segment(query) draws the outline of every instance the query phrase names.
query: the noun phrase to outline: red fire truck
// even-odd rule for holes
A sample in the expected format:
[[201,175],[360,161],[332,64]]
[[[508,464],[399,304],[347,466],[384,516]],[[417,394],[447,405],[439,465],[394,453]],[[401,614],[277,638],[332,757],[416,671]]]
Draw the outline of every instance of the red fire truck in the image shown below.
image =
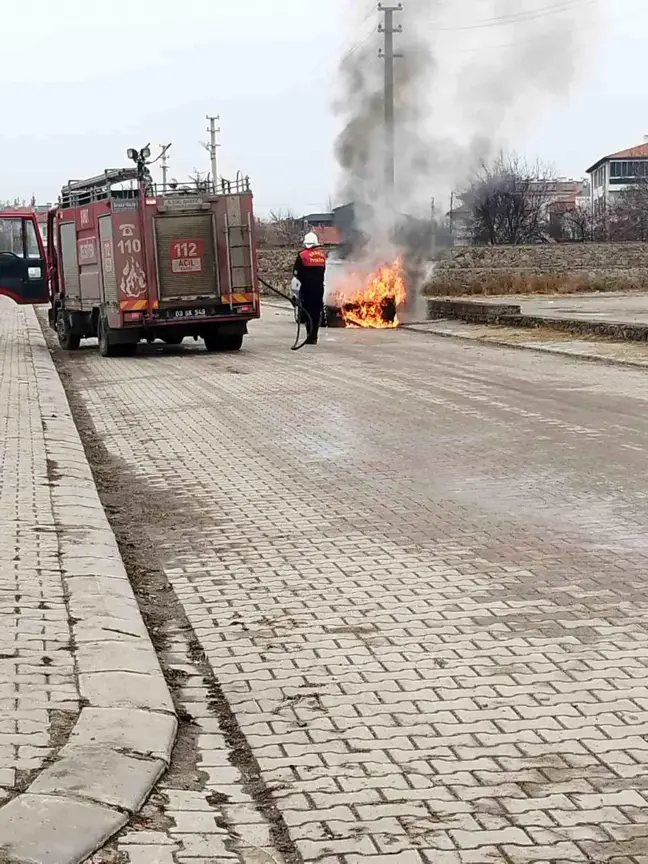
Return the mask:
[[160,189],[152,183],[141,153],[128,151],[137,167],[111,170],[84,181],[71,181],[63,188],[58,206],[48,216],[48,256],[51,297],[50,324],[56,330],[62,348],[77,349],[82,338],[97,336],[101,356],[133,354],[139,341],[160,338],[168,344],[178,344],[186,337],[203,338],[208,351],[239,350],[249,321],[260,316],[252,195],[248,179],[240,176],[233,184],[225,181],[217,188],[180,187]]
[[151,183],[143,152],[128,151],[136,167],[110,170],[84,181],[70,181],[62,190],[59,205],[48,212],[46,253],[35,212],[12,210],[0,213],[0,292],[20,303],[50,303],[49,318],[63,349],[77,349],[82,338],[98,336],[100,353],[104,356],[135,353],[139,340],[161,339],[169,344],[178,344],[186,337],[203,338],[208,351],[239,350],[249,321],[260,316],[252,195],[248,179],[240,176],[233,182],[223,181],[218,188],[175,187],[162,189]]

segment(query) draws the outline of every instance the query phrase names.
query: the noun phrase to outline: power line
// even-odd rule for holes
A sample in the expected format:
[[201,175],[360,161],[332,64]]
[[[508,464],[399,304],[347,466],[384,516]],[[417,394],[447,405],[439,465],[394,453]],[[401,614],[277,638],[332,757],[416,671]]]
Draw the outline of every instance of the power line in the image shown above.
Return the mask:
[[[342,62],[352,56],[368,43],[370,39],[376,36],[376,29],[372,28],[370,32],[367,33],[365,37],[355,42],[351,47],[344,51],[345,45],[348,44],[348,40],[339,43],[332,56],[341,56],[341,60]],[[324,64],[327,59],[331,59],[331,54],[329,57],[320,61],[312,71],[313,73]]]
[[[504,43],[499,42],[493,43],[487,43],[472,47],[468,47],[458,48],[452,45],[451,50],[452,55],[477,54],[487,53],[492,54],[501,50],[513,49],[522,46],[543,42],[550,38],[554,38],[554,33],[547,31],[540,35],[532,38],[520,39]],[[591,22],[580,27],[578,33],[581,34],[598,29],[598,24]],[[422,52],[427,52],[435,49],[431,49],[426,45],[422,46],[411,46],[408,50],[415,53]]]
[[[375,37],[377,32],[375,26],[362,38],[354,42],[346,38],[338,43],[336,47],[325,57],[321,58],[301,79],[312,79],[318,76],[325,64],[332,61],[343,62],[355,54],[368,43],[371,39]],[[375,15],[375,8],[368,12],[359,26],[361,30],[367,22]],[[283,92],[294,92],[299,88],[295,86]]]
[[[488,53],[492,54],[494,52],[509,49],[545,41],[550,38],[554,38],[554,34],[546,31],[544,34],[530,39],[521,39],[506,43],[495,43],[469,48],[452,48],[453,55]],[[590,31],[596,29],[596,25],[584,26],[579,29],[579,33]]]
[[484,19],[481,23],[450,27],[435,27],[437,32],[452,32],[484,29],[494,27],[508,26],[529,21],[534,21],[546,17],[563,13],[595,4],[598,0],[565,0],[558,4],[514,14],[510,16],[503,16],[491,19]]
[[[326,57],[321,59],[303,76],[301,76],[301,80],[317,81],[321,80],[324,65],[328,62],[337,60],[338,66],[346,60],[350,58],[359,51],[373,38],[377,36],[377,31],[373,28],[365,37],[355,42],[348,50],[344,51],[345,46],[349,43],[349,39],[340,42],[334,50]],[[294,85],[288,89],[281,91],[282,94],[293,93],[300,89],[300,85]]]
[[367,44],[368,41],[376,35],[374,30],[363,39],[359,41],[348,51],[343,55],[343,60],[347,59],[352,56],[363,47]]

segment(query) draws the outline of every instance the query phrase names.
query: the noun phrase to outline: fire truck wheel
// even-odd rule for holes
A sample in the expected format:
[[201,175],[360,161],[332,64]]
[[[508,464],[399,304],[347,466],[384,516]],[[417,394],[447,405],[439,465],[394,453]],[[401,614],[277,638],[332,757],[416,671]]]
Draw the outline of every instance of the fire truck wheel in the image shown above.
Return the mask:
[[241,349],[244,337],[243,334],[233,334],[221,337],[222,351],[237,351]]
[[60,347],[64,350],[75,350],[79,348],[81,337],[72,333],[70,329],[69,324],[65,316],[62,312],[59,312],[57,319],[56,326],[57,334]]
[[242,347],[243,341],[243,334],[220,334],[216,331],[212,333],[205,334],[204,340],[207,351],[212,352],[223,352],[238,351]]
[[175,346],[181,344],[185,336],[178,334],[171,333],[163,334],[163,340],[167,345],[171,345]]
[[130,357],[135,356],[137,352],[138,347],[138,343],[124,343],[114,347],[116,347],[116,351],[119,356]]
[[119,346],[113,343],[110,338],[110,334],[108,325],[104,318],[100,317],[98,324],[98,344],[100,356],[105,357],[112,357],[117,355]]

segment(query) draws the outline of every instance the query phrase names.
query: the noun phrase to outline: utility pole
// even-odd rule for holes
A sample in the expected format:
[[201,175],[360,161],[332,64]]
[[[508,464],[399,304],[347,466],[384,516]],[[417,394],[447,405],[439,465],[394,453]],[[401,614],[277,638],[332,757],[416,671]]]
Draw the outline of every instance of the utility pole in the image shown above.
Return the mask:
[[402,25],[394,26],[394,13],[403,11],[402,1],[396,6],[387,6],[381,2],[378,6],[378,11],[384,14],[384,22],[379,26],[379,30],[384,36],[384,47],[379,54],[385,61],[384,105],[385,115],[385,178],[387,195],[391,198],[395,187],[395,97],[394,74],[394,60],[402,55],[394,52],[394,35],[402,32]]
[[220,119],[220,115],[214,116],[207,115],[206,119],[210,122],[207,130],[210,134],[210,140],[209,144],[204,144],[210,156],[211,166],[212,183],[215,191],[218,184],[217,149],[220,146],[217,142],[217,134],[221,132],[220,127],[216,128],[216,124]]
[[450,205],[449,224],[451,240],[454,246],[454,208],[455,194],[452,190],[450,198]]
[[172,144],[168,144],[166,145],[160,145],[161,149],[160,159],[161,159],[162,188],[163,194],[167,192],[168,185],[167,181],[168,177],[168,151]]
[[432,197],[431,202],[431,250],[433,258],[436,257],[437,239],[436,209],[436,201],[435,197]]

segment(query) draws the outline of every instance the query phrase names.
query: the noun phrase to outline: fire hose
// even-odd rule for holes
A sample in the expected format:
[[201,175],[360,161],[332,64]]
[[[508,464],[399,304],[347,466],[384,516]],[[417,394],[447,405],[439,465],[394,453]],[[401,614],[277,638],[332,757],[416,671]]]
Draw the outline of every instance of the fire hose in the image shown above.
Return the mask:
[[[291,303],[293,307],[297,312],[296,320],[297,322],[297,328],[295,341],[291,348],[292,351],[300,350],[307,343],[308,337],[308,332],[312,330],[312,318],[308,312],[299,301],[266,282],[262,279],[258,278],[259,283],[268,290]],[[300,344],[300,339],[302,320],[302,315],[308,319],[307,326],[307,336]]]

